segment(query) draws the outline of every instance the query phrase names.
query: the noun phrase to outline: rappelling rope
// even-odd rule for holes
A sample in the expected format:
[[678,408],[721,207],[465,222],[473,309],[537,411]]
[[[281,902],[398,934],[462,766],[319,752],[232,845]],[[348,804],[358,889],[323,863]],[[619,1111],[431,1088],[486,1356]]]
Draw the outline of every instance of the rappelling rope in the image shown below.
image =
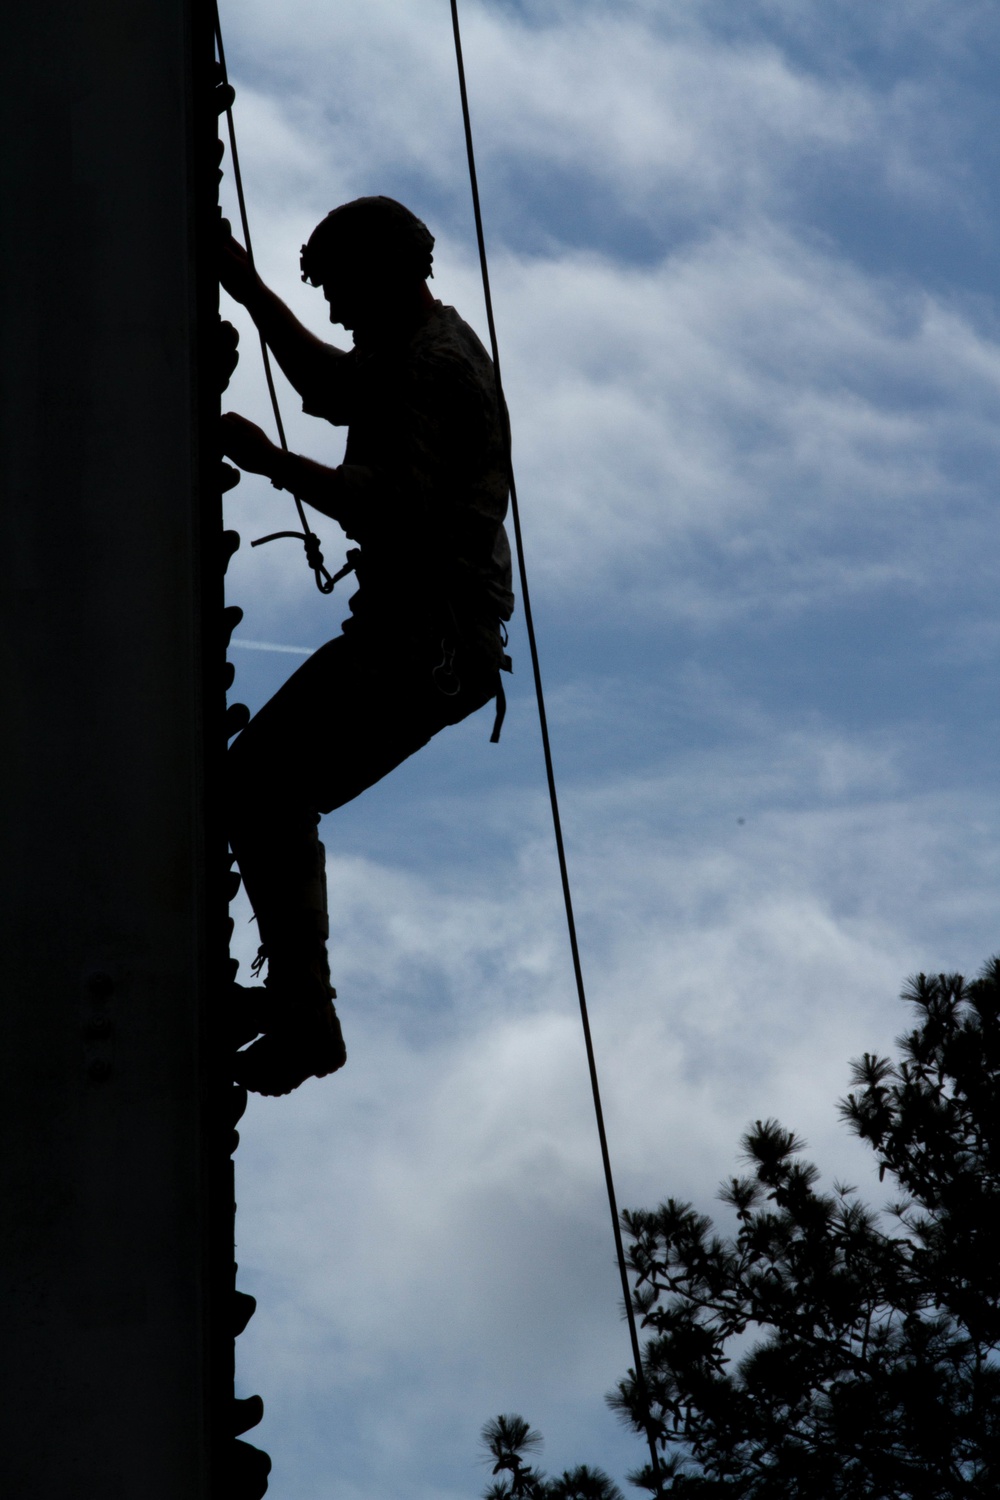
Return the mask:
[[662,1472],[654,1431],[627,1270],[592,1037],[560,815],[535,632],[533,622],[512,456],[509,420],[504,399],[498,342],[493,309],[460,31],[457,0],[450,0],[456,59],[473,206],[484,295],[498,401],[504,435],[510,487],[511,513],[515,537],[523,611],[532,667],[550,804],[572,959],[621,1284],[634,1362],[637,1392],[646,1415],[645,1431],[658,1493],[662,1494]]
[[[324,595],[331,593],[337,581],[353,569],[351,561],[333,577],[324,564],[319,537],[310,529],[301,498],[291,490],[302,532],[280,531],[254,541],[250,544],[255,547],[276,539],[289,537],[301,540],[318,589]],[[231,102],[225,108],[233,172],[246,251],[251,273],[256,272],[239,160]],[[281,449],[286,455],[289,451],[279,407],[267,344],[263,335],[258,332],[264,372]],[[223,85],[228,89],[228,76],[218,8],[216,3],[214,14],[215,36]]]
[[[637,1391],[647,1419],[644,1424],[658,1495],[662,1495],[662,1468],[658,1453],[630,1288],[603,1112],[558,801],[536,637],[534,629],[511,446],[509,420],[505,404],[478,185],[457,4],[457,0],[450,0],[456,59],[476,232],[498,403],[508,468],[512,519],[516,545],[521,596],[533,675],[553,827],[573,966],[618,1265],[634,1363]],[[319,591],[327,595],[351,566],[350,562],[334,577],[324,566],[319,539],[310,529],[300,497],[292,491],[303,532],[279,532],[251,543],[255,546],[282,536],[302,539]],[[231,102],[225,109],[242,228],[250,269],[255,268],[232,113]],[[266,341],[260,333],[260,345],[265,376],[281,448],[288,452]],[[223,84],[229,86],[217,3],[215,9],[215,35]]]

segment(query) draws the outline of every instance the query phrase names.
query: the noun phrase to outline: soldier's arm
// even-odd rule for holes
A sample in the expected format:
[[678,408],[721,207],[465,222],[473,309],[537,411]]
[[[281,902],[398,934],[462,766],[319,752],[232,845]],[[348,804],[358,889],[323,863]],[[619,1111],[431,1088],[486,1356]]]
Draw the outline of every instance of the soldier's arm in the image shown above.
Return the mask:
[[346,512],[353,510],[344,492],[341,470],[327,467],[303,456],[285,451],[271,441],[260,427],[235,413],[226,413],[221,419],[222,451],[242,469],[269,477],[277,487],[292,491],[314,508],[338,522],[353,537]]
[[309,399],[329,378],[331,361],[343,356],[343,351],[319,339],[299,321],[283,301],[271,291],[251,267],[245,250],[230,236],[223,243],[220,279],[227,292],[247,309],[286,376],[303,399]]

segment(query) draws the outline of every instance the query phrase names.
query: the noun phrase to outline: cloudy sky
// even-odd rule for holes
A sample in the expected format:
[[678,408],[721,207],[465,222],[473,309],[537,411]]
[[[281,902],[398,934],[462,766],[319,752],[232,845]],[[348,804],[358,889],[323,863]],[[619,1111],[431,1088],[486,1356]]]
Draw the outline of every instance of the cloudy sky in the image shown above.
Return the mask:
[[[888,1048],[907,1020],[897,991],[916,970],[974,972],[1000,944],[998,925],[996,502],[1000,407],[995,4],[955,0],[464,0],[464,41],[523,522],[593,1025],[621,1203],[638,1208],[677,1194],[710,1211],[748,1122],[772,1114],[805,1136],[818,1163],[880,1197],[866,1157],[835,1121],[850,1056]],[[523,623],[516,618],[510,710],[500,746],[489,745],[490,713],[466,722],[326,824],[335,971],[350,1058],[346,1071],[283,1100],[252,1100],[237,1161],[240,1282],[261,1304],[239,1346],[241,1394],[263,1394],[266,1422],[250,1436],[274,1456],[273,1494],[283,1500],[471,1500],[486,1483],[477,1430],[496,1412],[518,1410],[546,1434],[545,1466],[599,1463],[621,1480],[643,1453],[605,1409],[602,1396],[630,1363],[555,866]],[[438,235],[434,289],[485,336],[447,0],[232,0],[222,13],[257,260],[267,280],[322,334],[326,304],[297,278],[298,246],[329,207],[382,191],[406,201]],[[351,588],[321,599],[294,542],[250,551],[250,538],[294,523],[288,499],[249,476],[229,498],[229,522],[244,535],[227,586],[247,617],[235,638],[236,697],[257,708],[307,653],[337,631]],[[271,428],[252,330],[224,298],[245,337],[228,405]],[[344,434],[302,414],[281,386],[292,447],[335,464]],[[245,979],[254,936],[238,903],[238,949]],[[328,562],[343,557],[339,529],[319,518]]]

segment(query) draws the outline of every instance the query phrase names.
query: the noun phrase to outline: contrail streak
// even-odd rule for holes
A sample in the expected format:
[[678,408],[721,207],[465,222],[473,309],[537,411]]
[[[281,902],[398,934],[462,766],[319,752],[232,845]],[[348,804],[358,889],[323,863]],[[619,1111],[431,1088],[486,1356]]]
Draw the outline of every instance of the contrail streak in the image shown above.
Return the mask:
[[313,654],[314,648],[243,639],[239,640],[233,639],[230,643],[230,648],[238,648],[306,656]]

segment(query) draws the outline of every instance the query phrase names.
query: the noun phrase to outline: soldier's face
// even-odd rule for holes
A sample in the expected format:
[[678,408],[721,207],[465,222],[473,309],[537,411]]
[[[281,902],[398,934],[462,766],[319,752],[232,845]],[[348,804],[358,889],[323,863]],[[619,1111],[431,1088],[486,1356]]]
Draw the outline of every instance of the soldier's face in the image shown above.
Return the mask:
[[357,297],[352,295],[350,284],[343,278],[339,276],[335,279],[326,279],[323,283],[323,292],[329,308],[329,319],[331,323],[340,325],[349,330],[355,330],[358,313]]
[[322,284],[324,296],[328,303],[330,321],[352,331],[369,320],[377,310],[381,297],[369,268],[345,257],[330,263]]

